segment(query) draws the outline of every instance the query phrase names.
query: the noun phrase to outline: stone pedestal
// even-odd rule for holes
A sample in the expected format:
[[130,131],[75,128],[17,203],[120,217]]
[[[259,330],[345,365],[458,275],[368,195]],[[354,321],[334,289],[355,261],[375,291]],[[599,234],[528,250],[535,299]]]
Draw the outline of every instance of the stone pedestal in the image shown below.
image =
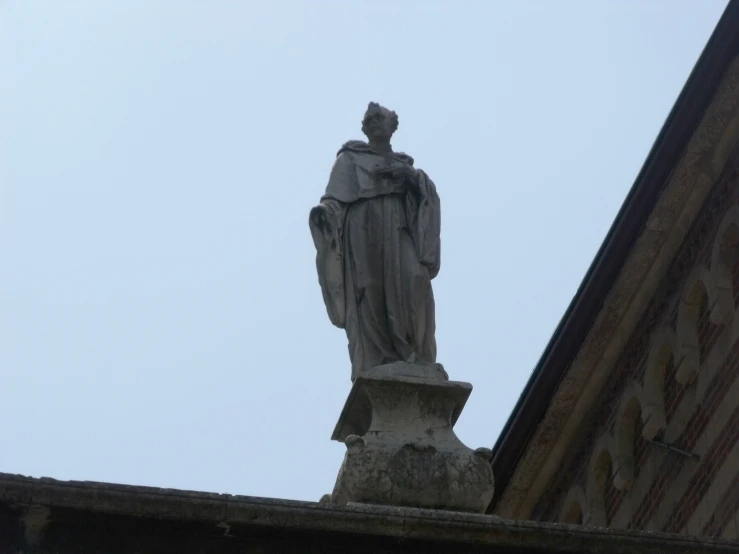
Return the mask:
[[491,450],[482,448],[474,451],[463,444],[453,431],[453,426],[460,414],[472,389],[469,383],[449,381],[440,364],[419,365],[400,362],[374,368],[356,378],[332,438],[346,444],[347,451],[329,502],[339,504],[354,502],[483,513],[493,497],[493,477],[490,462]]

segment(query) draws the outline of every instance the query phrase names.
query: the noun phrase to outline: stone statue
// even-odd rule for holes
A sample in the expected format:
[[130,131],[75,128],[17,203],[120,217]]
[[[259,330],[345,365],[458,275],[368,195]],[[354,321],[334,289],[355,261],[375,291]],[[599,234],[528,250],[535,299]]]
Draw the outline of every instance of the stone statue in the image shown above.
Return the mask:
[[436,359],[434,298],[430,281],[438,274],[440,263],[440,208],[435,186],[424,172],[414,168],[412,157],[392,151],[390,140],[399,123],[395,113],[375,103],[370,103],[361,126],[369,142],[349,141],[339,150],[322,202],[310,212],[309,222],[317,253],[318,278],[331,323],[347,331],[353,384],[331,439],[344,443],[347,449],[332,493],[324,497],[322,502],[341,505],[355,502],[484,513],[494,494],[490,449],[471,450],[458,439],[453,428],[472,390],[470,383],[451,381]]
[[397,114],[375,103],[370,103],[362,121],[362,130],[369,142],[353,140],[344,144],[338,152],[325,193],[319,205],[311,210],[309,221],[312,235],[317,251],[317,271],[324,300],[331,323],[347,332],[353,380],[362,372],[377,366],[399,362],[418,364],[432,364],[436,361],[435,310],[431,281],[440,271],[440,204],[435,185],[423,171],[413,168],[413,157],[392,151],[390,140],[398,125]]

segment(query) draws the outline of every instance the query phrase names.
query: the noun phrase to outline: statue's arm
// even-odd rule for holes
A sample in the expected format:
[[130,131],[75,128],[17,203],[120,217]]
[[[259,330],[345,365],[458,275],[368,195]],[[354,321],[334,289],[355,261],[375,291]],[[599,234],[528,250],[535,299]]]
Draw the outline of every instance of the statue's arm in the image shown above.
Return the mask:
[[339,239],[342,235],[343,221],[347,205],[355,199],[355,192],[358,186],[355,167],[349,152],[341,152],[334,163],[329,178],[325,193],[320,203],[311,210],[309,220],[317,250],[328,242],[337,248],[341,244],[332,244],[333,240]]
[[343,243],[344,221],[349,205],[355,198],[357,184],[356,173],[351,157],[344,151],[337,158],[331,172],[325,194],[320,203],[310,211],[309,222],[312,236],[317,252],[316,261],[319,280],[324,300],[331,322],[338,327],[343,328],[345,323],[344,259]]
[[406,206],[409,211],[408,218],[411,223],[411,231],[417,250],[419,261],[429,269],[429,274],[432,279],[439,273],[441,259],[440,246],[440,227],[441,223],[440,200],[433,181],[421,170],[417,170],[418,184],[413,193],[409,195]]
[[324,198],[319,205],[313,208],[310,213],[309,222],[312,236],[316,250],[316,264],[319,282],[330,321],[339,328],[343,328],[345,323],[344,273],[343,260],[344,255],[342,242],[343,226],[343,219],[346,206],[337,200],[330,198]]
[[309,217],[311,225],[316,227],[323,232],[330,230],[332,226],[335,226],[335,220],[342,210],[341,202],[331,198],[326,198],[321,201],[321,203],[312,209]]
[[340,202],[331,198],[324,198],[319,205],[315,206],[310,212],[309,218],[309,222],[316,248],[319,251],[330,245],[335,248],[340,247],[340,240],[343,224],[344,205]]

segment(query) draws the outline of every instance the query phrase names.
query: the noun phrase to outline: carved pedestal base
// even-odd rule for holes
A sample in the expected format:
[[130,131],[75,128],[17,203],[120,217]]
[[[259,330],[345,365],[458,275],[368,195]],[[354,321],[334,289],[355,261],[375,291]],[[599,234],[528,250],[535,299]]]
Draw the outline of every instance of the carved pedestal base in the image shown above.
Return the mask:
[[494,486],[489,449],[471,450],[456,437],[453,427],[472,389],[469,383],[448,381],[441,366],[395,363],[375,368],[356,378],[332,438],[345,443],[348,449],[329,502],[337,504],[356,502],[483,513],[492,499]]

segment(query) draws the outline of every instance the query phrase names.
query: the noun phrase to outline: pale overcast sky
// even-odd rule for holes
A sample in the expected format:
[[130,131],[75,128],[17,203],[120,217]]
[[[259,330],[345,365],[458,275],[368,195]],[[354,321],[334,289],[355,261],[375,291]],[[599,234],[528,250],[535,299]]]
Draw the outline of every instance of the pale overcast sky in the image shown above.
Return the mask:
[[321,298],[307,216],[323,192],[336,151],[346,139],[361,138],[360,121],[368,102],[377,100],[400,114],[394,148],[410,153],[435,182],[442,200],[442,268],[435,284],[439,360],[454,380],[471,381],[475,388],[456,429],[471,448],[492,446],[547,342],[579,284],[722,11],[727,0],[516,1],[178,0],[0,0],[0,471],[63,479],[92,480],[312,500],[331,491],[345,448],[329,439],[351,385],[345,334],[329,323]]

